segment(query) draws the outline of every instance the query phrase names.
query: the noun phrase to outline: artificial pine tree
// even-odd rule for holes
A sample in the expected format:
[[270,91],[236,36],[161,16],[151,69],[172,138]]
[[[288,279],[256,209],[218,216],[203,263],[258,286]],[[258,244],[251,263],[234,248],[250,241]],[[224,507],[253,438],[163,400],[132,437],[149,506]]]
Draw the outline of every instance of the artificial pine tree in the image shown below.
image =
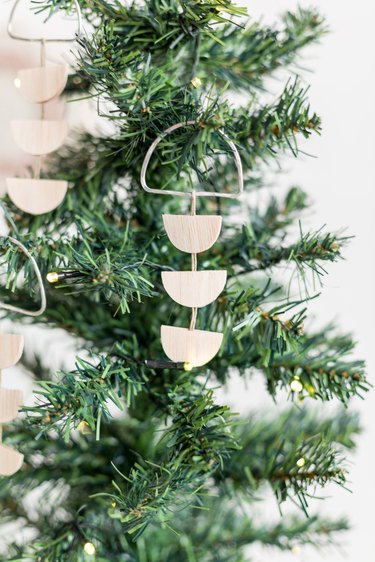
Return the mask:
[[[277,198],[269,196],[266,185],[275,161],[287,154],[298,156],[299,138],[321,133],[320,117],[309,106],[305,88],[293,77],[286,83],[276,101],[269,102],[264,90],[266,79],[280,68],[295,64],[304,46],[318,40],[326,28],[316,11],[302,9],[285,15],[277,29],[247,20],[246,12],[228,0],[153,0],[145,2],[79,0],[89,32],[78,41],[76,74],[70,78],[65,95],[98,99],[101,118],[112,122],[114,133],[105,138],[81,133],[49,161],[49,177],[69,179],[70,188],[64,202],[52,213],[35,218],[19,211],[5,198],[4,215],[11,233],[30,248],[45,276],[54,271],[48,290],[48,310],[33,322],[64,330],[74,339],[77,350],[76,369],[56,373],[48,363],[48,353],[39,358],[27,353],[22,361],[36,381],[36,405],[24,409],[26,415],[5,427],[4,442],[23,452],[26,463],[13,477],[0,480],[1,522],[16,522],[23,532],[13,531],[0,559],[51,562],[99,561],[166,562],[237,562],[251,560],[251,546],[256,542],[287,550],[298,544],[325,545],[348,526],[345,519],[328,520],[316,514],[317,506],[306,501],[330,482],[346,485],[345,451],[354,447],[353,439],[359,428],[357,417],[344,409],[324,414],[310,403],[333,401],[345,404],[368,389],[362,361],[352,359],[352,337],[338,334],[334,325],[314,332],[309,330],[308,301],[316,296],[310,292],[293,293],[284,266],[289,261],[302,281],[309,271],[319,278],[325,273],[325,264],[340,259],[347,239],[328,232],[307,232],[298,221],[310,202],[298,186]],[[237,145],[244,165],[246,196],[240,201],[201,199],[198,212],[224,216],[220,239],[200,261],[200,268],[228,270],[228,283],[221,297],[199,313],[198,328],[224,331],[224,342],[219,353],[207,366],[190,370],[169,362],[162,352],[159,332],[162,324],[187,326],[189,312],[173,303],[161,287],[161,271],[189,269],[189,257],[170,245],[162,226],[162,213],[190,212],[178,198],[149,195],[140,187],[140,171],[145,154],[152,141],[171,124],[193,120],[198,124],[180,129],[160,143],[147,172],[154,187],[189,190],[197,181],[209,191],[232,191],[237,178],[229,149],[217,132],[222,129]],[[269,393],[276,399],[286,390],[293,404],[276,418],[262,411],[239,417],[218,401],[215,388],[229,384],[236,374],[247,379],[250,393],[253,372],[262,372]],[[9,284],[14,290],[10,299],[26,306],[36,291],[32,268],[6,238],[2,239]],[[273,490],[276,502],[296,502],[300,507],[300,515],[280,518],[279,524],[260,523],[253,513],[269,487]],[[41,0],[34,5],[46,13],[72,9],[70,0]]]

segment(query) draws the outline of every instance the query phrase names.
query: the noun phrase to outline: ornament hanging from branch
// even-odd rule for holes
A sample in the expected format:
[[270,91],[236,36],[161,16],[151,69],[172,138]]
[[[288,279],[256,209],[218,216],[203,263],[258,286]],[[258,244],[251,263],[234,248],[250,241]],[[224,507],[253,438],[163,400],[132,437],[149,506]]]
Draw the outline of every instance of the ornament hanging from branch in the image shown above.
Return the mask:
[[[13,474],[21,468],[23,461],[23,455],[12,448],[2,443],[2,425],[11,421],[17,417],[19,408],[22,402],[22,391],[14,389],[3,388],[1,385],[1,371],[13,366],[18,362],[22,355],[24,344],[23,336],[14,334],[0,333],[0,476],[8,476]],[[41,295],[41,303],[39,308],[35,311],[29,310],[5,303],[0,303],[0,308],[28,316],[39,316],[45,311],[46,305],[46,296],[41,274],[37,264],[34,258],[23,244],[14,238],[8,236],[3,238],[7,238],[14,244],[19,247],[29,260],[30,260],[36,275]]]
[[178,249],[191,254],[191,271],[162,272],[162,281],[164,288],[170,297],[179,304],[192,309],[191,320],[188,328],[165,325],[161,326],[161,341],[163,349],[169,359],[175,363],[183,363],[189,368],[201,366],[209,362],[219,351],[223,337],[222,333],[195,329],[198,309],[207,305],[216,300],[224,288],[227,276],[227,272],[223,270],[206,270],[198,271],[197,266],[197,254],[206,251],[215,243],[219,236],[222,223],[222,217],[215,215],[196,215],[196,197],[221,197],[234,199],[239,197],[243,191],[243,173],[241,160],[235,144],[221,131],[218,131],[233,153],[238,174],[238,193],[225,193],[202,191],[185,192],[150,188],[146,181],[146,172],[153,152],[165,136],[182,127],[197,125],[196,121],[179,122],[168,128],[154,140],[147,152],[141,170],[141,184],[144,190],[150,193],[191,198],[191,215],[163,215],[164,227],[171,243]]
[[[20,0],[16,0],[11,11],[8,27],[8,33],[11,38],[28,42],[39,42],[41,46],[41,59],[40,66],[18,71],[15,83],[24,97],[31,102],[40,105],[40,120],[16,120],[11,122],[11,129],[15,142],[21,149],[29,154],[36,156],[33,178],[7,178],[6,182],[8,195],[14,204],[24,212],[34,215],[39,215],[52,211],[61,204],[67,191],[68,183],[63,180],[41,179],[42,157],[55,151],[63,144],[68,133],[68,127],[65,120],[45,120],[45,104],[60,95],[64,89],[68,76],[67,66],[63,64],[46,65],[46,43],[72,42],[76,37],[56,38],[31,38],[16,34],[13,29],[13,22],[16,10]],[[77,36],[81,34],[81,13],[78,0],[74,0],[78,23]]]

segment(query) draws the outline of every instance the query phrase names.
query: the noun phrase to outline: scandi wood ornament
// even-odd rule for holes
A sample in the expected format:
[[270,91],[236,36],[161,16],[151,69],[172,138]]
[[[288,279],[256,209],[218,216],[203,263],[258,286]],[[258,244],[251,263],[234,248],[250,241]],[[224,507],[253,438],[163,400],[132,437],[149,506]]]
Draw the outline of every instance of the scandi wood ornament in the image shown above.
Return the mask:
[[195,329],[197,310],[215,301],[223,290],[226,282],[227,272],[223,270],[197,270],[197,254],[206,251],[215,243],[219,236],[222,223],[222,216],[196,215],[196,196],[210,196],[232,198],[238,198],[243,191],[243,175],[241,159],[234,143],[222,132],[220,133],[231,149],[234,156],[238,174],[238,193],[215,193],[203,191],[195,191],[188,193],[178,191],[154,189],[148,186],[146,180],[146,173],[149,162],[156,147],[166,135],[181,127],[195,125],[196,121],[188,121],[173,125],[156,138],[147,151],[141,170],[141,184],[145,191],[156,194],[191,197],[191,215],[163,215],[164,227],[170,241],[177,249],[191,254],[192,260],[192,271],[181,271],[163,272],[161,276],[164,288],[170,297],[179,304],[193,309],[189,328],[170,326],[165,325],[161,326],[161,341],[164,352],[170,360],[176,363],[183,363],[191,368],[205,365],[218,353],[223,339],[223,333]]
[[33,179],[17,178],[7,178],[6,182],[8,194],[13,203],[20,209],[25,212],[35,215],[43,214],[51,211],[57,207],[64,199],[68,186],[67,182],[63,180]]
[[15,141],[19,148],[32,155],[41,156],[46,155],[60,148],[64,142],[68,132],[68,127],[66,121],[46,120],[26,120],[22,121],[11,121],[11,130]]
[[[22,355],[24,344],[24,340],[23,336],[14,334],[0,333],[0,476],[10,476],[19,470],[23,463],[23,455],[12,448],[2,443],[2,424],[10,422],[16,418],[23,399],[23,394],[21,390],[4,388],[1,385],[1,371],[17,364]],[[46,307],[46,297],[43,283],[41,273],[34,258],[23,244],[14,238],[7,236],[10,241],[21,249],[30,261],[35,272],[40,290],[41,294],[41,303],[39,308],[34,311],[21,308],[10,304],[0,303],[0,308],[30,316],[37,316],[43,313]]]
[[64,64],[53,65],[19,70],[15,82],[21,94],[29,101],[33,103],[44,103],[60,95],[63,91],[67,82],[68,74],[68,67]]
[[164,227],[169,238],[173,245],[181,251],[189,253],[200,253],[209,249],[215,243],[219,236],[222,223],[222,216],[198,215],[193,216],[179,215],[171,215],[165,214],[163,218]]
[[[52,211],[62,203],[68,187],[68,183],[60,180],[41,179],[42,157],[60,148],[65,141],[68,131],[68,126],[65,120],[45,120],[45,103],[55,98],[61,94],[66,84],[68,76],[68,70],[66,64],[46,64],[46,43],[53,42],[67,42],[74,41],[76,37],[56,38],[32,38],[19,35],[13,31],[13,22],[16,10],[20,0],[15,0],[12,8],[8,25],[8,34],[14,39],[30,42],[39,42],[41,46],[41,61],[40,66],[32,68],[19,70],[15,81],[15,85],[26,99],[33,103],[39,104],[41,109],[41,115],[39,120],[16,120],[11,122],[11,130],[16,144],[27,153],[37,157],[33,178],[7,178],[6,182],[8,195],[14,204],[24,212],[34,215],[38,215]],[[77,35],[80,35],[82,26],[80,9],[78,0],[73,0],[76,10],[78,26]]]
[[[23,337],[11,334],[0,334],[0,382],[1,380],[1,370],[15,365],[19,360],[22,354],[23,348]],[[0,424],[10,421],[17,417],[19,408],[22,401],[22,392],[14,389],[10,389],[0,388]],[[23,455],[11,448],[1,443],[0,444],[0,476],[8,476],[16,472],[22,465],[23,459]],[[0,426],[0,435],[2,438],[2,426]]]

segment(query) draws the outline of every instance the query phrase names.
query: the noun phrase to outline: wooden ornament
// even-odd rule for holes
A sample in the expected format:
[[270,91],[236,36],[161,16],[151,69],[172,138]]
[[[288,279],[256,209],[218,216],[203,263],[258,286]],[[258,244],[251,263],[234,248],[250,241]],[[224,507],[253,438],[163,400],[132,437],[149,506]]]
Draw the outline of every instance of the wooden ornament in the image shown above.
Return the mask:
[[207,363],[216,355],[220,348],[223,337],[222,333],[198,330],[190,330],[185,328],[162,325],[161,328],[161,341],[164,351],[170,360],[177,363],[188,363],[195,367],[201,366]]
[[194,254],[202,252],[210,248],[215,243],[219,236],[222,223],[222,217],[213,215],[172,215],[164,214],[163,219],[164,225],[167,235],[174,246],[181,251]]
[[35,155],[43,155],[48,154],[58,149],[64,142],[68,132],[67,122],[63,120],[56,121],[48,120],[26,120],[24,121],[12,121],[11,126],[12,132],[16,143],[21,149],[30,154]]
[[196,330],[197,309],[214,301],[224,288],[227,275],[227,271],[197,271],[197,254],[209,249],[216,241],[220,233],[222,221],[221,216],[196,215],[197,197],[219,197],[236,199],[242,194],[244,185],[242,164],[240,156],[236,146],[222,130],[218,132],[230,148],[233,154],[238,174],[238,192],[220,192],[214,193],[195,189],[189,193],[182,191],[167,189],[153,188],[148,185],[146,178],[148,166],[154,151],[159,144],[166,136],[182,127],[195,127],[197,131],[201,125],[198,121],[188,120],[173,124],[157,136],[149,147],[144,158],[141,169],[140,180],[141,186],[146,192],[156,194],[191,198],[191,215],[163,215],[163,219],[165,230],[172,244],[181,251],[191,254],[191,271],[162,272],[162,281],[165,289],[169,296],[179,304],[192,308],[191,319],[189,329],[185,328],[166,326],[161,326],[161,340],[164,351],[170,360],[176,363],[186,363],[194,367],[203,365],[210,361],[218,352],[223,338],[223,333]]
[[31,102],[36,103],[43,103],[52,99],[62,93],[66,84],[68,76],[68,70],[66,65],[61,64],[18,70],[16,83],[19,90],[22,95]]
[[183,306],[194,308],[200,308],[214,302],[223,290],[226,282],[227,274],[226,270],[208,270],[204,271],[189,271],[161,272],[163,285],[167,293],[174,301]]
[[67,191],[68,185],[67,181],[61,180],[37,179],[15,178],[7,178],[6,181],[8,195],[14,204],[23,211],[33,215],[38,215],[52,211],[60,205],[64,198]]
[[23,350],[24,343],[24,339],[22,335],[8,334],[0,334],[0,370],[8,368],[14,365],[18,362],[21,357]]
[[9,476],[13,474],[18,471],[21,467],[23,463],[23,455],[11,448],[1,443],[0,444],[0,476]]
[[22,391],[15,389],[0,388],[0,424],[5,423],[10,421],[17,417],[19,408],[22,402],[23,396]]

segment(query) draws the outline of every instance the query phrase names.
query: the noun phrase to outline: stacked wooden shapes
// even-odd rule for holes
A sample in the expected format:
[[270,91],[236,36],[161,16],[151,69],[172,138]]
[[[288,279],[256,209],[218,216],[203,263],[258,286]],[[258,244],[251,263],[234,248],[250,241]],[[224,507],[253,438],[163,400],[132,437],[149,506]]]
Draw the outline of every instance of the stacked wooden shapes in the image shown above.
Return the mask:
[[68,127],[65,120],[48,120],[44,118],[44,104],[60,95],[66,85],[68,74],[66,64],[46,66],[45,57],[45,42],[41,41],[42,54],[40,67],[20,70],[15,81],[22,95],[29,101],[41,105],[41,116],[39,120],[16,120],[11,122],[11,130],[16,144],[25,152],[37,157],[34,173],[34,178],[7,178],[6,182],[8,195],[14,204],[24,212],[34,215],[39,215],[51,211],[60,205],[66,194],[68,183],[62,180],[40,179],[42,157],[57,150],[64,142],[68,132]]
[[163,221],[168,237],[175,247],[184,252],[192,253],[192,271],[162,272],[162,279],[163,286],[170,297],[180,305],[192,308],[192,320],[189,328],[184,328],[165,325],[161,327],[161,341],[165,353],[172,361],[186,363],[192,367],[201,366],[209,362],[219,351],[223,338],[223,334],[217,332],[205,331],[195,329],[195,324],[197,309],[205,306],[216,300],[224,288],[227,276],[227,272],[223,270],[196,270],[196,255],[210,248],[216,241],[220,233],[222,220],[221,216],[173,215],[163,215]]
[[220,233],[222,222],[222,217],[214,215],[196,215],[196,197],[219,197],[231,199],[238,199],[243,192],[244,187],[242,162],[235,143],[222,131],[217,132],[228,145],[233,155],[238,175],[238,192],[223,192],[195,191],[188,193],[182,191],[167,189],[153,188],[148,185],[146,179],[146,172],[153,153],[159,144],[166,136],[182,127],[194,127],[199,131],[200,123],[193,120],[177,122],[158,135],[149,147],[143,161],[140,174],[140,183],[145,192],[176,197],[191,197],[191,215],[163,215],[164,226],[169,239],[176,248],[183,252],[191,253],[192,262],[192,271],[162,272],[162,279],[163,286],[170,297],[182,306],[190,307],[192,311],[191,320],[189,328],[169,326],[161,326],[161,340],[163,348],[168,358],[177,363],[184,363],[189,370],[195,366],[202,366],[209,362],[219,351],[223,337],[222,333],[195,329],[197,314],[198,309],[212,303],[219,295],[225,286],[227,275],[227,271],[197,271],[197,255],[211,248],[216,241]]
[[[16,364],[22,355],[24,342],[22,336],[10,334],[0,334],[0,370],[8,368]],[[0,387],[0,424],[7,423],[17,417],[19,408],[22,402],[22,392],[14,389],[8,389]],[[17,451],[3,444],[0,439],[0,476],[8,476],[13,474],[21,468],[23,461],[23,455]],[[0,426],[0,438],[2,435],[2,426]]]

